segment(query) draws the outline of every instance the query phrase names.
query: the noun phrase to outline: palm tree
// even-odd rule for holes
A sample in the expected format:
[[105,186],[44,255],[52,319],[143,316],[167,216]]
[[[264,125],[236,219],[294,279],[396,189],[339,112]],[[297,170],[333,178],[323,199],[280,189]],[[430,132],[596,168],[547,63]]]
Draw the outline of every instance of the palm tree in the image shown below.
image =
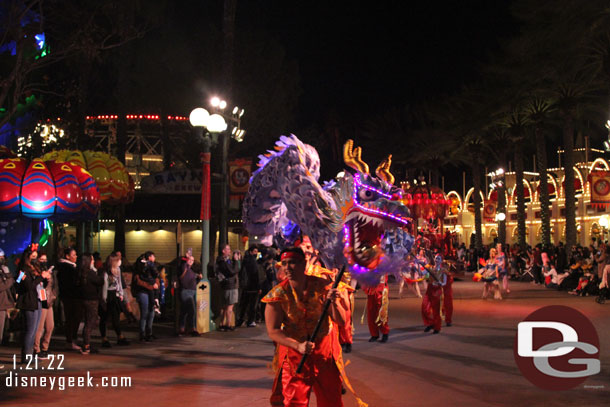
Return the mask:
[[[494,145],[495,145],[500,147],[492,150],[500,168],[505,169],[507,166],[507,157],[512,145],[510,135],[505,128],[501,127],[496,124],[491,130]],[[507,213],[506,207],[507,203],[506,198],[506,180],[505,171],[503,171],[498,182],[496,183],[497,201],[497,213]],[[502,245],[506,245],[506,219],[502,220],[498,220],[498,240]]]
[[526,133],[526,128],[528,124],[527,119],[519,109],[515,109],[499,123],[505,127],[512,140],[515,147],[514,157],[516,178],[515,185],[516,190],[515,194],[517,202],[518,243],[521,249],[524,250],[527,248],[526,235],[526,216],[525,211],[524,176],[524,156],[523,145]]
[[550,202],[548,189],[547,156],[546,148],[545,127],[549,120],[549,115],[553,109],[552,103],[547,99],[535,97],[528,102],[526,109],[526,114],[533,125],[535,138],[537,164],[537,168],[539,173],[539,198],[541,214],[542,244],[545,248],[551,245],[550,232],[550,215],[549,210]]
[[449,100],[449,107],[442,111],[442,116],[445,121],[446,132],[452,135],[451,139],[455,141],[457,145],[448,144],[448,151],[453,151],[449,158],[457,162],[461,161],[469,166],[472,172],[475,227],[475,246],[477,250],[481,250],[483,246],[482,238],[481,189],[481,182],[482,168],[485,164],[486,159],[493,158],[493,140],[488,129],[494,121],[496,105],[490,102],[494,94],[482,84],[463,89],[461,94]]

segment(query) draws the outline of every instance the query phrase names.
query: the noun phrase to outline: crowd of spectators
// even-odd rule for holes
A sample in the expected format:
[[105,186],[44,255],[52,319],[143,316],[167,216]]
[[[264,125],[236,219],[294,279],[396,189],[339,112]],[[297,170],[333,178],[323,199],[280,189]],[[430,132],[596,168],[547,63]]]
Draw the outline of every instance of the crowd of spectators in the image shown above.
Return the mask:
[[[584,247],[577,244],[569,257],[563,242],[545,248],[540,244],[533,247],[529,246],[523,251],[517,244],[507,245],[504,249],[506,254],[507,278],[514,280],[529,281],[533,284],[543,285],[548,288],[567,292],[574,295],[595,297],[597,302],[603,302],[609,297],[608,288],[608,275],[610,271],[610,244],[593,239],[591,245]],[[481,264],[486,263],[490,256],[490,248],[498,246],[484,247],[480,252],[473,248],[467,249],[462,243],[457,249],[456,254],[458,260],[464,264],[467,271],[476,272]]]
[[[69,248],[60,253],[56,264],[50,266],[46,255],[35,244],[25,249],[13,272],[9,268],[4,254],[0,248],[0,343],[7,342],[6,332],[21,331],[22,361],[26,361],[28,355],[37,354],[39,358],[46,358],[56,324],[63,327],[66,348],[86,354],[99,351],[90,345],[92,333],[99,328],[102,348],[113,347],[107,335],[107,323],[111,324],[118,346],[131,345],[123,334],[121,314],[127,323],[135,323],[138,319],[131,310],[131,297],[137,302],[139,310],[139,338],[142,343],[156,339],[152,329],[155,316],[160,314],[165,302],[165,269],[156,263],[155,253],[149,251],[139,256],[132,267],[126,267],[121,252],[112,252],[104,262],[97,254],[81,253],[80,257],[74,248]],[[595,297],[602,304],[608,297],[608,275],[610,271],[610,245],[594,240],[589,247],[576,246],[569,257],[563,244],[547,247],[539,245],[522,250],[518,245],[491,245],[480,251],[462,244],[456,248],[455,256],[467,271],[476,272],[493,264],[504,264],[504,267],[495,267],[498,293],[493,296],[501,298],[500,292],[509,293],[508,279],[526,281],[574,295]],[[284,278],[279,264],[277,248],[250,246],[243,257],[239,251],[225,245],[214,263],[213,270],[208,270],[208,278],[219,293],[220,307],[211,317],[217,320],[220,331],[231,331],[241,326],[254,327],[264,321],[265,305],[260,299]],[[190,249],[177,265],[172,291],[179,303],[178,334],[197,336],[197,287],[203,276],[203,270],[195,265],[195,260]],[[82,325],[82,341],[78,341],[77,334]],[[131,275],[130,284],[125,282],[125,274]]]
[[[32,244],[26,248],[18,260],[13,271],[9,269],[4,253],[0,248],[0,344],[7,344],[11,336],[21,344],[21,362],[26,363],[31,356],[37,355],[39,359],[46,359],[56,325],[63,327],[66,349],[80,352],[84,355],[97,352],[91,343],[91,336],[99,329],[102,347],[112,347],[107,335],[107,323],[110,322],[116,334],[117,345],[122,346],[130,345],[121,330],[121,313],[125,314],[125,318],[129,323],[136,320],[129,305],[129,291],[134,292],[140,305],[141,323],[141,341],[152,341],[152,322],[155,312],[150,312],[159,302],[159,278],[154,260],[154,253],[147,252],[138,259],[143,264],[134,268],[131,289],[128,288],[123,275],[122,256],[120,252],[113,252],[103,263],[97,254],[83,253],[79,256],[74,248],[63,249],[56,264],[50,266],[46,253],[39,250],[38,245]],[[82,341],[78,341],[78,332],[82,325]]]

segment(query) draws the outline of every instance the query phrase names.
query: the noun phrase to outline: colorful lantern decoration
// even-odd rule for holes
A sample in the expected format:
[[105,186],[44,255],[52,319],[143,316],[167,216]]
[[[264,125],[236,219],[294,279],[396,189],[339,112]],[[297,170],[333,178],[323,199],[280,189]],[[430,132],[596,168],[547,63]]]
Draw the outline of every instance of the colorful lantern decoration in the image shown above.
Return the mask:
[[47,159],[60,160],[74,163],[88,170],[93,177],[99,189],[101,201],[112,204],[125,203],[133,202],[134,190],[134,186],[133,181],[122,163],[116,158],[104,152],[69,150],[59,150],[44,154],[43,159]]
[[38,159],[28,162],[23,159],[0,159],[0,217],[4,219],[12,219],[21,216],[37,219],[51,218],[56,220],[63,221],[74,219],[95,219],[100,205],[99,193],[92,177],[87,171],[77,165],[65,162],[45,161]]
[[442,190],[438,187],[420,183],[420,184],[413,186],[406,191],[405,190],[407,198],[402,201],[410,210],[412,215],[417,218],[432,219],[443,219],[446,215],[451,203]]
[[21,189],[21,213],[27,217],[43,219],[54,215],[56,206],[55,186],[49,170],[42,160],[36,159],[29,164],[22,178]]

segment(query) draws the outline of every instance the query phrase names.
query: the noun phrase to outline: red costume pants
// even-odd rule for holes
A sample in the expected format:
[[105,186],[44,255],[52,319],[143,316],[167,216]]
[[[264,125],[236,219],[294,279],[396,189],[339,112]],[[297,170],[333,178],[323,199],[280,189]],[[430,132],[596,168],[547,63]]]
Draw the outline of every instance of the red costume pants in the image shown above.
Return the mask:
[[287,362],[284,364],[281,378],[282,382],[284,405],[286,407],[308,407],[312,386],[315,393],[318,407],[342,407],[341,390],[342,386],[339,371],[333,359],[331,359],[317,365],[317,374],[311,378],[304,378],[292,374]]
[[383,323],[376,322],[382,305],[383,291],[383,286],[382,289],[378,289],[372,290],[367,293],[367,317],[368,325],[371,336],[377,337],[381,334],[389,334],[389,326],[387,322]]
[[[339,334],[339,344],[352,344],[353,340],[352,313],[350,308],[346,313],[345,317],[346,321],[345,320],[345,325],[341,326],[337,325],[337,327]],[[350,304],[351,308],[351,300],[353,296],[353,292],[349,294]]]
[[452,322],[453,304],[453,297],[452,286],[453,278],[452,276],[448,276],[446,284],[442,287],[443,295],[443,309],[445,317],[445,322],[449,324],[453,323]]
[[425,326],[432,326],[434,330],[440,331],[441,327],[440,304],[442,290],[441,286],[430,283],[429,282],[426,293],[423,299],[421,309],[423,322]]

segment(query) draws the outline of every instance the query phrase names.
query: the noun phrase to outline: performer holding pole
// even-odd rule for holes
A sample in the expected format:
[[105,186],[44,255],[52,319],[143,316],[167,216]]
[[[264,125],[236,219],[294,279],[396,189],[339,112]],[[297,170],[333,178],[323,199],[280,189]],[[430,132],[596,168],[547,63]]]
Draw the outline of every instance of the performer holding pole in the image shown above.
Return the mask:
[[383,274],[380,278],[379,283],[376,285],[363,287],[364,291],[367,295],[367,302],[366,307],[368,325],[371,336],[368,342],[374,342],[378,340],[381,332],[381,338],[380,342],[384,343],[388,341],[390,329],[388,322],[389,294],[389,290],[387,280],[387,275]]
[[438,334],[441,329],[441,314],[440,316],[442,287],[446,284],[446,275],[444,272],[442,264],[442,256],[438,253],[435,257],[435,265],[429,269],[430,280],[423,300],[421,309],[422,317],[425,326],[424,333],[433,330],[433,334]]
[[[277,344],[275,364],[277,372],[270,404],[276,406],[308,406],[311,389],[315,392],[318,406],[338,407],[343,406],[341,398],[342,380],[346,382],[338,337],[333,331],[333,324],[344,325],[346,308],[337,289],[330,286],[327,280],[305,274],[306,262],[303,252],[298,248],[288,248],[281,253],[281,260],[285,268],[287,279],[273,288],[261,301],[267,303],[265,317],[268,335]],[[305,355],[307,356],[299,373],[299,364]],[[324,315],[324,308],[328,308],[328,315]],[[313,332],[317,330],[317,337],[312,337]]]

